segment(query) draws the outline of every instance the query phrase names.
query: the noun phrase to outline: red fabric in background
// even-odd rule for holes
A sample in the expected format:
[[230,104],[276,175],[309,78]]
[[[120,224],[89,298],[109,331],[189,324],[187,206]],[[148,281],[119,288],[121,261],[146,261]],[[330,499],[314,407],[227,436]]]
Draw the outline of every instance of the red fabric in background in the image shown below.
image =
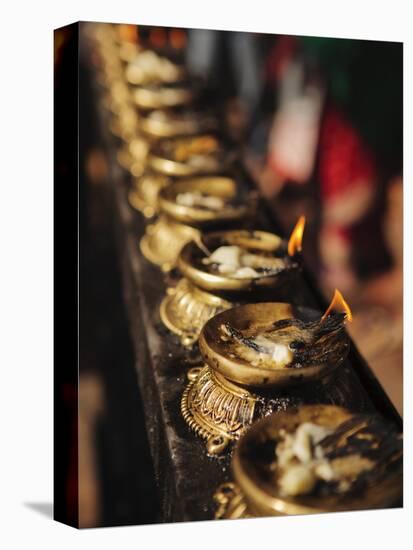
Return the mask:
[[342,113],[332,106],[328,106],[326,110],[321,124],[319,148],[319,161],[318,174],[322,198],[327,198],[341,194],[356,184],[372,186],[376,178],[376,166],[372,153],[363,143],[358,133]]

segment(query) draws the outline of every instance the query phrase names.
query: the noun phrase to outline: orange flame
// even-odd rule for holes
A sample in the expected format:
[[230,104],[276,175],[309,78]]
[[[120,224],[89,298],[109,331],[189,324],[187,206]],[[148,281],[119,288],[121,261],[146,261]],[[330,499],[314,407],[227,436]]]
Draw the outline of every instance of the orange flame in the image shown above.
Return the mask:
[[326,318],[330,313],[334,309],[345,314],[348,321],[351,322],[353,318],[351,310],[349,306],[343,297],[339,290],[335,289],[335,291],[331,302],[326,311],[322,317],[322,320]]
[[291,234],[288,244],[288,255],[293,256],[298,252],[301,252],[302,248],[302,240],[306,221],[305,216],[300,216]]

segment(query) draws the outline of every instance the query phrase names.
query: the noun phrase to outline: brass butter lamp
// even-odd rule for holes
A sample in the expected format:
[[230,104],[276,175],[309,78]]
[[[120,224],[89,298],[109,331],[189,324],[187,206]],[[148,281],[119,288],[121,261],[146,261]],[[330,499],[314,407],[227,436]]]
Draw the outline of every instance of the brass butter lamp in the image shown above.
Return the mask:
[[146,142],[150,150],[145,157],[146,171],[135,182],[129,194],[129,202],[136,209],[140,211],[147,217],[151,217],[160,211],[158,196],[161,189],[176,178],[201,176],[206,175],[222,175],[228,173],[234,160],[235,153],[226,149],[221,139],[210,133],[203,133],[192,136],[179,136],[157,140],[146,138]]
[[[277,235],[265,231],[229,230],[204,234],[184,246],[178,258],[177,266],[183,277],[175,287],[169,288],[160,308],[161,319],[167,328],[179,336],[183,345],[191,346],[196,342],[205,323],[216,314],[237,304],[251,300],[252,293],[257,299],[257,292],[268,290],[275,291],[291,280],[300,267],[299,253],[304,227],[304,218],[300,218],[290,238],[290,242],[300,243],[298,247],[290,248],[292,258],[290,267],[275,273],[264,273],[259,277],[236,278],[229,275],[211,272],[202,262],[210,252],[221,246],[239,246],[245,251],[252,251],[272,255],[283,249],[287,256],[287,242]],[[296,236],[298,232],[299,242]]]
[[[213,496],[217,505],[215,519],[234,519],[250,517],[278,516],[386,508],[401,505],[403,488],[402,479],[402,435],[397,433],[394,428],[375,416],[352,413],[347,409],[330,405],[307,405],[269,416],[256,422],[237,444],[232,460],[233,481],[220,486]],[[278,465],[275,452],[275,446],[285,432],[291,433],[302,423],[311,423],[333,431],[322,443],[328,443],[331,455],[345,455],[347,446],[351,446],[355,462],[365,454],[374,464],[367,474],[350,490],[339,492],[328,486],[306,494],[287,496],[280,489],[277,480]]]
[[165,138],[171,138],[185,136],[197,135],[217,130],[218,124],[216,117],[203,113],[205,112],[187,108],[185,109],[174,109],[156,110],[142,114],[140,123],[142,132],[150,139],[154,141]]
[[[201,230],[212,226],[223,225],[245,219],[251,211],[251,204],[248,200],[248,195],[234,179],[226,177],[214,176],[204,176],[178,180],[162,188],[159,194],[160,215],[154,224],[147,226],[145,234],[141,240],[140,245],[143,255],[150,261],[159,266],[165,271],[171,270],[176,264],[177,259],[182,248],[186,243],[194,239],[198,241]],[[204,194],[209,197],[215,197],[224,201],[224,206],[218,210],[178,204],[177,199],[178,195],[195,192]]]
[[[295,402],[306,402],[316,400],[335,403],[351,398],[342,387],[335,389],[333,382],[336,378],[335,372],[342,366],[349,350],[349,338],[344,330],[333,332],[334,340],[326,340],[325,335],[312,343],[308,334],[295,335],[287,345],[291,358],[286,362],[276,359],[271,362],[252,361],[251,356],[240,352],[239,341],[248,341],[244,336],[232,337],[222,328],[230,326],[236,335],[248,332],[260,333],[264,328],[279,322],[285,324],[287,319],[299,326],[317,328],[331,312],[330,307],[322,317],[316,310],[286,303],[266,302],[237,306],[216,315],[205,324],[199,336],[199,348],[206,366],[192,368],[188,373],[189,382],[182,396],[181,411],[190,428],[206,441],[208,454],[219,455],[225,450],[230,442],[236,440],[260,417],[289,406]],[[342,320],[351,320],[351,311],[341,295],[337,291],[330,306],[343,313]],[[274,336],[274,342],[287,348],[285,331],[281,331]],[[295,344],[301,338],[308,343],[296,355]],[[299,364],[296,357],[301,357]],[[304,332],[310,329],[302,328]],[[253,342],[252,347],[258,345]]]
[[196,99],[196,91],[190,86],[188,82],[173,82],[169,83],[151,84],[136,86],[132,88],[132,97],[138,110],[146,111],[156,109],[161,109],[184,106],[191,104]]

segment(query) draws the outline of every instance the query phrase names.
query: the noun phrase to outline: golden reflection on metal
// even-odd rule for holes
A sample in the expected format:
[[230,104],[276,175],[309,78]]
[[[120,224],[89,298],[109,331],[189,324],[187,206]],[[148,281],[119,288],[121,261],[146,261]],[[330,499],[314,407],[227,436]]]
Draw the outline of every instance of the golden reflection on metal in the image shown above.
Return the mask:
[[[200,230],[210,224],[218,223],[223,224],[244,219],[249,211],[247,206],[225,207],[221,210],[215,211],[193,206],[177,205],[176,198],[179,193],[196,191],[205,192],[230,201],[237,193],[237,184],[233,179],[211,176],[200,177],[176,181],[168,185],[163,186],[157,198],[161,214],[154,224],[147,227],[146,232],[141,241],[141,250],[145,257],[151,262],[161,266],[166,272],[175,267],[179,254],[183,246],[188,242],[199,239]],[[151,202],[146,204],[156,209],[156,198]]]
[[140,52],[140,47],[136,44],[129,42],[124,42],[120,44],[119,51],[119,58],[123,61],[127,63],[133,61]]
[[277,321],[292,318],[317,320],[318,314],[315,310],[286,303],[263,302],[254,304],[245,304],[228,310],[212,318],[204,326],[199,338],[199,347],[205,361],[223,376],[234,383],[258,389],[271,388],[284,389],[294,386],[298,386],[322,379],[330,375],[342,365],[348,353],[349,345],[348,336],[344,332],[340,337],[339,344],[330,355],[323,354],[322,360],[295,368],[283,367],[255,366],[246,358],[237,356],[233,345],[233,341],[221,338],[222,333],[221,326],[227,324],[234,329],[242,331],[246,327],[252,332],[258,333],[261,327],[268,326]]
[[[389,426],[380,428],[382,435],[377,430],[381,421],[372,416],[358,415],[340,407],[329,405],[306,405],[281,413],[273,414],[256,422],[237,444],[232,460],[233,482],[223,484],[218,488],[213,497],[217,505],[215,515],[216,519],[232,519],[244,517],[260,517],[385,508],[395,506],[401,502],[403,489],[402,478],[401,441],[402,435],[392,431],[394,449],[390,453],[384,448],[388,443]],[[324,496],[320,495],[284,496],[278,489],[273,471],[273,465],[264,466],[260,459],[265,448],[268,454],[268,445],[276,441],[280,431],[293,431],[300,423],[309,422],[335,429],[347,421],[356,425],[357,429],[347,429],[340,437],[336,436],[331,444],[338,448],[347,445],[350,438],[369,439],[379,446],[383,445],[383,450],[373,470],[374,475],[362,490],[345,493],[334,493]],[[274,453],[274,466],[277,459]]]
[[[177,266],[184,277],[175,288],[169,290],[161,305],[161,320],[170,330],[181,337],[181,342],[187,346],[192,346],[198,338],[205,323],[218,313],[236,305],[237,300],[247,301],[250,293],[259,288],[276,288],[282,275],[266,277],[261,280],[241,279],[236,279],[220,274],[211,274],[200,261],[199,254],[209,255],[211,250],[218,244],[236,244],[247,249],[261,250],[265,252],[275,252],[283,243],[282,239],[276,235],[262,231],[232,230],[200,234],[194,239],[183,247],[177,261]],[[253,212],[253,205],[249,206]],[[236,300],[230,296],[237,296]],[[245,214],[250,215],[246,210]],[[291,277],[291,271],[288,276]]]
[[200,112],[163,110],[153,111],[146,115],[142,115],[141,122],[141,129],[149,138],[157,140],[164,138],[173,138],[173,137],[194,135],[211,131],[217,129],[217,122],[215,118],[206,115]]
[[[117,155],[117,159],[120,165],[131,173],[132,176],[137,177],[141,176],[145,169],[147,156],[149,148],[149,145],[146,140],[139,136],[133,125],[127,136],[128,138],[123,146],[119,148]],[[119,137],[124,137],[124,135],[121,131]]]
[[166,58],[148,50],[141,50],[131,57],[125,71],[125,76],[126,80],[130,85],[135,86],[150,87],[161,86],[167,83],[176,83],[183,80],[186,76],[186,72],[184,67],[176,64]]
[[159,85],[161,86],[141,86],[137,87],[132,90],[132,98],[138,108],[144,110],[157,109],[161,109],[181,106],[190,104],[194,99],[194,91],[187,87],[169,87]]
[[[220,435],[226,438],[226,443],[237,440],[255,421],[278,407],[288,406],[288,399],[284,391],[283,403],[276,401],[280,391],[292,386],[296,387],[307,383],[322,382],[330,381],[335,370],[343,364],[348,351],[348,339],[344,335],[338,356],[334,354],[334,361],[308,365],[297,368],[274,368],[255,366],[245,359],[235,355],[227,340],[221,338],[221,326],[227,323],[234,328],[267,326],[278,320],[311,315],[313,319],[316,312],[307,308],[298,308],[286,303],[258,303],[234,307],[214,316],[203,326],[198,341],[200,351],[206,365],[199,373],[196,379],[191,379],[182,397],[181,408],[184,418],[192,430],[209,442],[213,437]],[[216,445],[212,453],[209,445],[206,450],[211,454],[219,454],[224,451],[227,445]],[[331,394],[332,402],[335,398],[333,390]],[[321,392],[319,399],[326,399]]]
[[[198,241],[189,243],[182,251],[178,260],[178,267],[182,274],[191,280],[202,289],[213,292],[221,291],[228,292],[251,292],[261,289],[276,289],[292,278],[300,268],[299,263],[295,268],[288,271],[253,278],[247,277],[238,279],[224,274],[212,272],[202,264],[202,255],[206,255],[220,246],[238,246],[248,251],[267,253],[274,253],[286,243],[279,236],[268,232],[253,230],[225,230],[210,232],[202,235]],[[254,199],[247,199],[249,209],[245,215],[249,217],[254,215],[255,207]]]
[[152,172],[141,175],[141,177],[135,179],[128,196],[129,202],[133,208],[143,213],[145,217],[150,218],[154,216],[159,211],[158,198],[160,190],[170,182],[170,178],[161,174],[151,173]]
[[184,419],[192,430],[206,441],[207,454],[216,455],[222,454],[230,442],[236,440],[252,423],[255,417],[255,410],[258,398],[246,390],[235,385],[228,381],[206,365],[198,372],[196,377],[191,376],[189,383],[184,391],[181,401],[181,411]]
[[163,323],[169,330],[179,336],[182,344],[188,347],[192,346],[197,339],[206,321],[207,321],[216,314],[233,306],[230,302],[218,296],[201,290],[194,285],[188,280],[184,278],[179,281],[176,287],[168,289],[167,294],[163,300],[160,307],[160,316]]
[[304,216],[300,216],[291,234],[290,238],[288,242],[288,253],[291,257],[302,251],[302,242],[305,225],[306,220]]
[[[288,498],[281,496],[274,485],[257,466],[252,449],[282,429],[303,422],[313,422],[336,427],[351,416],[350,412],[337,407],[321,405],[307,406],[259,419],[265,412],[265,400],[260,394],[260,390],[268,387],[277,388],[301,381],[309,381],[330,375],[338,365],[319,365],[297,369],[297,373],[286,373],[287,378],[280,377],[281,368],[277,374],[269,374],[226,355],[218,342],[216,323],[222,324],[227,318],[236,327],[236,322],[258,324],[294,315],[294,308],[289,304],[251,304],[233,313],[235,308],[219,313],[233,304],[210,293],[211,288],[201,290],[190,278],[188,271],[175,289],[170,289],[161,307],[162,320],[168,328],[180,335],[183,343],[188,346],[195,341],[202,326],[200,348],[207,365],[191,369],[188,373],[188,384],[181,399],[181,411],[187,424],[206,441],[207,452],[214,456],[222,454],[230,443],[239,439],[232,462],[234,481],[222,484],[215,493],[216,518],[235,518],[391,507],[402,499],[402,471],[398,469],[387,472],[387,461],[380,465],[386,475],[362,494],[351,495],[348,499],[314,497]],[[132,61],[139,51],[131,34],[135,26],[117,26],[125,36],[116,36],[115,26],[98,24],[93,36],[98,46],[100,72],[98,80],[105,90],[104,104],[112,118],[110,124],[111,131],[127,143],[129,147],[119,152],[119,161],[136,176],[142,175],[147,159],[147,149],[143,155],[129,146],[139,133],[139,116],[135,106],[144,110],[186,105],[194,99],[194,91],[187,86],[140,86],[131,90],[125,82],[124,62]],[[197,225],[203,221],[198,218],[186,219],[174,206],[165,202],[164,212],[154,226],[149,226],[141,244],[141,250],[146,257],[166,270],[174,266],[182,246],[191,238],[206,247]],[[190,176],[197,172],[193,166],[153,153],[147,160],[151,168],[167,176]],[[140,197],[135,188],[129,196],[131,204],[151,217],[156,211],[160,186],[156,184],[148,197]],[[182,133],[182,127],[156,123],[144,129],[149,140]],[[301,251],[305,219],[303,215],[297,222],[287,246],[288,255],[292,256]],[[351,310],[340,292],[336,289],[332,302],[322,318],[327,317],[333,309],[344,312],[348,321],[352,320]],[[176,47],[180,47],[183,38],[177,35]],[[346,438],[341,437],[335,444],[345,444]],[[217,172],[222,172],[223,163],[217,165]],[[161,40],[155,33],[152,40]],[[344,360],[345,353],[338,363]]]
[[215,492],[213,496],[216,506],[215,514],[215,519],[244,519],[252,517],[248,510],[247,504],[243,494],[239,487],[233,482],[227,482],[220,485],[218,489]]
[[351,309],[341,293],[337,288],[335,291],[331,302],[323,316],[322,319],[326,318],[333,310],[344,313],[347,321],[351,322],[353,318]]
[[183,246],[189,241],[198,235],[198,229],[174,221],[165,215],[161,214],[155,223],[146,227],[146,231],[140,242],[140,249],[145,258],[151,262],[159,266],[166,272],[171,270],[175,266],[177,258]]
[[207,133],[203,133],[192,136],[184,136],[167,138],[158,140],[152,148],[148,160],[148,166],[152,169],[160,173],[167,175],[179,177],[221,174],[227,172],[234,159],[235,153],[225,149],[221,141],[211,134]]
[[[234,204],[232,201],[237,198],[239,191],[239,186],[235,179],[227,177],[215,176],[201,176],[177,180],[173,183],[162,189],[159,195],[159,202],[160,210],[175,220],[200,227],[212,226],[218,224],[228,224],[246,219],[251,212],[251,208],[252,204],[248,201],[248,196],[245,194],[245,201],[240,201]],[[211,209],[193,205],[193,206],[178,204],[177,197],[182,194],[194,192],[204,194],[208,196],[215,197],[222,200],[222,207],[219,209]]]
[[[134,191],[133,206],[142,212],[147,216],[149,211],[149,217],[160,211],[159,206],[158,195],[161,189],[170,181],[165,178],[189,176],[196,177],[211,171],[211,166],[205,163],[208,159],[204,160],[202,155],[198,155],[198,161],[196,165],[192,165],[185,162],[179,162],[167,157],[162,151],[162,144],[163,140],[151,138],[151,152],[145,158],[145,164],[142,163],[142,167],[146,166],[145,174],[142,169],[139,175],[143,175],[143,177],[134,183]],[[224,194],[228,184],[224,181],[230,178],[219,178],[214,184],[211,178],[208,180],[213,192],[219,192],[220,183],[224,188]],[[217,164],[213,166],[218,169],[221,165]],[[225,170],[225,165],[222,165],[222,169]],[[206,182],[203,187],[207,188]],[[189,188],[193,185],[189,183]],[[136,166],[136,160],[133,166]]]

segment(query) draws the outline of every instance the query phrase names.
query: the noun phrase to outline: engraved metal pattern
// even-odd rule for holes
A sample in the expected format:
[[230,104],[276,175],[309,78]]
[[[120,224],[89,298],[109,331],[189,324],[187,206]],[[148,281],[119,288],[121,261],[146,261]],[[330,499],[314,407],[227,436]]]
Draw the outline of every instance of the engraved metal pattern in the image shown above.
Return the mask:
[[198,373],[197,377],[192,377],[183,394],[181,402],[181,409],[184,419],[195,433],[204,439],[208,439],[220,436],[230,441],[237,440],[240,436],[252,423],[255,417],[256,405],[259,398],[244,389],[234,386],[212,372],[209,366],[204,366]]
[[231,303],[215,295],[200,290],[184,277],[179,282],[175,288],[169,288],[166,295],[161,304],[160,309],[160,316],[162,321],[167,328],[180,337],[183,345],[190,346],[197,340],[204,324],[212,317],[218,313],[233,306]]

